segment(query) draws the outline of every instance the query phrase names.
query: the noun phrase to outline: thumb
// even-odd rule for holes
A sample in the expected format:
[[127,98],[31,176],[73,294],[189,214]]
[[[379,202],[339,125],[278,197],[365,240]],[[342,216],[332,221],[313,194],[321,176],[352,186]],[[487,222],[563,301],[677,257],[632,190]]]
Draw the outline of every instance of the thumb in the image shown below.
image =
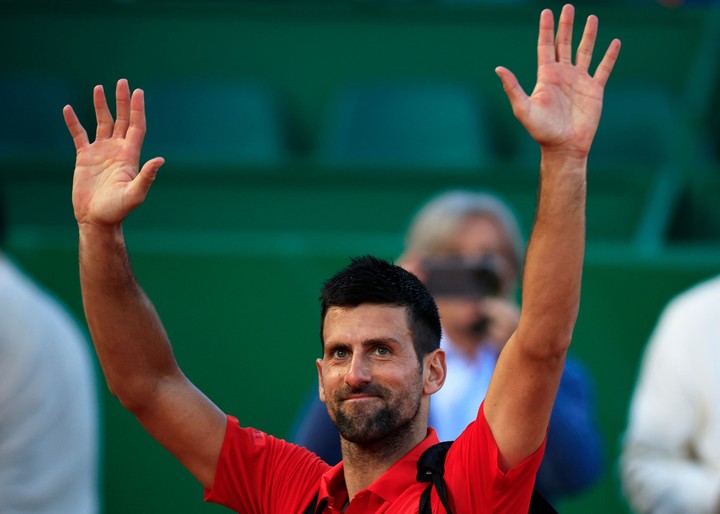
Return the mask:
[[514,113],[517,117],[518,113],[524,111],[529,100],[528,96],[520,85],[516,77],[511,71],[504,67],[498,66],[495,70],[501,81],[505,92],[512,107]]
[[156,176],[159,169],[164,163],[164,158],[160,157],[156,157],[145,163],[139,173],[133,180],[130,186],[130,196],[134,205],[139,205],[145,200],[147,193],[155,179]]

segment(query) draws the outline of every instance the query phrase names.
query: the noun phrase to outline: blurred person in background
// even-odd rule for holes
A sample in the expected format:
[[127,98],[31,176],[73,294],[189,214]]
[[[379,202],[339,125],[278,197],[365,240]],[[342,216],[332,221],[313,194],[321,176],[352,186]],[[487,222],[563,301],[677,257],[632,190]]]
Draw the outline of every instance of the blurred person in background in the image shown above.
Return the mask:
[[664,309],[645,350],[630,407],[628,424],[624,438],[620,462],[623,493],[638,514],[707,514],[720,512],[720,374],[718,370],[720,353],[720,276],[703,282],[677,296]]
[[88,340],[66,308],[15,264],[4,250],[6,223],[2,192],[0,193],[0,514],[96,514],[99,510],[98,485],[98,405],[95,375]]
[[[398,264],[420,277],[436,300],[442,323],[443,335],[441,346],[445,350],[448,371],[444,387],[435,394],[430,404],[430,423],[436,430],[441,440],[454,440],[476,416],[477,407],[484,399],[499,353],[518,325],[520,308],[516,299],[524,252],[524,244],[517,219],[510,207],[496,196],[482,192],[455,190],[438,194],[419,209],[406,234],[405,250]],[[545,455],[537,477],[536,487],[545,497],[555,501],[561,496],[579,492],[591,486],[600,476],[603,466],[601,438],[594,420],[594,405],[592,382],[580,362],[568,356],[551,418]],[[324,405],[314,390],[298,419],[291,440],[315,452],[329,463],[340,462],[340,439]]]

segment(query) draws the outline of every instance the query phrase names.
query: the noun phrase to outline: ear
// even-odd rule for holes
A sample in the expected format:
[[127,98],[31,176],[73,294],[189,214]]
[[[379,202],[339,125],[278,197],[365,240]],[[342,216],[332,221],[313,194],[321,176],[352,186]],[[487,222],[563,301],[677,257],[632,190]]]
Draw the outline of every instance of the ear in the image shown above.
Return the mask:
[[316,361],[316,365],[318,373],[318,379],[319,395],[320,399],[323,403],[326,401],[325,394],[324,382],[322,372],[323,359],[319,358]]
[[447,372],[446,367],[445,352],[441,349],[437,349],[424,357],[424,365],[423,394],[431,395],[438,391],[443,386]]

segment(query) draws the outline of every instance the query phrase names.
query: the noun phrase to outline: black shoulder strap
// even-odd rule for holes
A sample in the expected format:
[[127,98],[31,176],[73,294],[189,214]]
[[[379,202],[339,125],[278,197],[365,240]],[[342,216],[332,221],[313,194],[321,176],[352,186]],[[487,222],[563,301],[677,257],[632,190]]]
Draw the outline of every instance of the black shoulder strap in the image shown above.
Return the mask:
[[533,489],[529,510],[529,514],[558,514],[555,508],[535,489]]
[[[444,472],[444,465],[447,452],[452,444],[452,440],[434,445],[429,448],[422,454],[417,463],[418,471],[417,480],[420,482],[431,482],[422,495],[420,501],[419,514],[432,514],[430,504],[430,497],[433,484],[435,487],[438,495],[442,503],[448,514],[452,514],[448,504],[446,487],[443,476]],[[557,514],[557,512],[548,501],[543,498],[537,490],[533,489],[529,510],[529,514]]]
[[417,463],[418,472],[417,479],[420,482],[432,482],[421,495],[420,502],[419,514],[431,514],[430,502],[430,498],[432,487],[435,486],[438,495],[448,514],[452,514],[448,503],[445,482],[443,477],[444,471],[444,466],[447,452],[453,441],[446,441],[434,445],[430,447],[422,454]]

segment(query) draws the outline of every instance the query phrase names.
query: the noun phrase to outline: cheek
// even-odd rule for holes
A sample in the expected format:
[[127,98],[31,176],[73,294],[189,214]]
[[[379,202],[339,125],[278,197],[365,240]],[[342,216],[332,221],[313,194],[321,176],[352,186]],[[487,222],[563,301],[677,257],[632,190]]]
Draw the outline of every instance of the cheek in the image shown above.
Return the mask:
[[410,362],[402,373],[397,373],[392,377],[393,384],[396,390],[401,391],[404,397],[410,389],[421,388],[424,380],[424,369],[416,360],[411,363]]
[[325,395],[325,400],[331,399],[333,393],[343,381],[343,374],[337,369],[329,368],[325,368],[322,373],[320,385],[321,393]]

